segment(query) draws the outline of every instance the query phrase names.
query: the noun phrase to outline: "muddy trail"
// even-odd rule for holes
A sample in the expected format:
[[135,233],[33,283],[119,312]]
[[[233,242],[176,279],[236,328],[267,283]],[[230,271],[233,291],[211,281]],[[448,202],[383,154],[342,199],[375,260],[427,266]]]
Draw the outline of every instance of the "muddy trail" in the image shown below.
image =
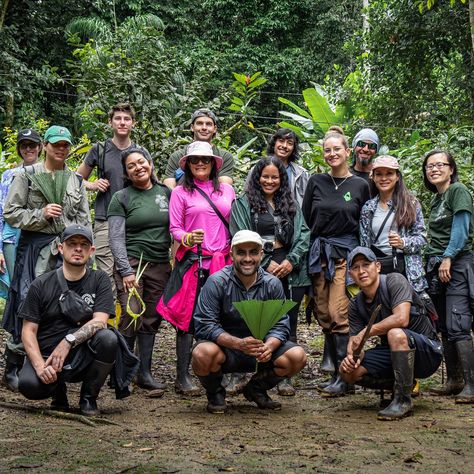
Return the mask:
[[[322,338],[315,327],[300,326],[300,341],[309,355],[309,364],[295,381],[298,391],[296,397],[279,397],[275,392],[270,395],[283,403],[282,411],[276,412],[262,411],[239,395],[228,398],[229,410],[225,415],[210,415],[205,410],[205,396],[187,398],[174,394],[174,332],[170,326],[163,325],[155,347],[154,374],[167,383],[168,389],[161,399],[146,398],[146,391],[136,388],[130,398],[116,401],[112,390],[104,388],[98,401],[103,413],[91,426],[77,421],[0,407],[0,472],[29,473],[73,472],[122,473],[211,473],[215,472],[266,473],[316,472],[321,473],[361,472],[368,473],[430,472],[435,473],[474,473],[474,406],[454,405],[453,399],[430,396],[429,389],[440,382],[440,373],[423,382],[421,396],[416,399],[414,416],[395,422],[381,422],[376,420],[380,395],[372,391],[358,390],[355,395],[334,399],[323,399],[314,388],[323,377],[318,370],[321,352]],[[1,387],[0,401],[48,409],[49,401],[31,402]],[[77,406],[80,385],[69,385],[70,406]]]

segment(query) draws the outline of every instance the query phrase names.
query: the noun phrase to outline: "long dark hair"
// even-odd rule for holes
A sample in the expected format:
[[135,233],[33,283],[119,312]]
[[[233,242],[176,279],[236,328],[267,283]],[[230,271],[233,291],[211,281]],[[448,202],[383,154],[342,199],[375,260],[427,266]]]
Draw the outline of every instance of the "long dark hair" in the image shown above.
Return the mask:
[[279,139],[292,139],[294,142],[294,147],[292,152],[288,159],[288,162],[293,162],[299,159],[299,138],[293,130],[287,128],[283,128],[278,130],[275,134],[271,136],[268,142],[267,149],[267,156],[271,156],[275,153],[274,148],[275,150],[276,141]]
[[[404,182],[402,174],[399,170],[395,170],[399,178],[393,191],[392,198],[392,204],[395,209],[394,221],[397,225],[398,228],[409,228],[416,222],[416,216],[417,200],[413,194],[409,191]],[[379,196],[379,191],[372,179],[370,185],[370,192],[372,196]]]
[[428,190],[434,193],[437,193],[437,189],[435,185],[430,182],[427,177],[426,169],[425,169],[428,159],[432,156],[436,154],[443,154],[447,160],[452,171],[450,180],[450,184],[454,183],[459,181],[456,162],[451,154],[447,150],[435,149],[428,152],[425,156],[422,166],[423,177],[425,186]]
[[260,182],[260,178],[265,167],[272,165],[278,169],[280,180],[280,187],[276,192],[274,196],[275,214],[279,215],[284,219],[292,220],[296,214],[296,206],[289,184],[288,176],[284,166],[280,160],[272,155],[259,160],[252,171],[246,192],[251,210],[255,213],[264,213],[268,212],[267,202]]
[[[185,164],[184,175],[182,183],[183,188],[192,193],[193,193],[196,186],[194,182],[194,175],[193,175],[189,165],[189,159],[187,159]],[[216,167],[216,163],[214,159],[211,160],[212,166],[210,174],[209,179],[213,184],[213,192],[221,194],[220,185],[218,178],[217,168]]]
[[126,166],[126,160],[132,153],[137,153],[143,156],[151,165],[151,175],[150,177],[152,184],[157,184],[158,180],[155,174],[154,164],[151,156],[147,149],[143,147],[139,146],[134,146],[122,151],[121,156],[124,178],[126,186],[133,185],[131,181],[128,177]]

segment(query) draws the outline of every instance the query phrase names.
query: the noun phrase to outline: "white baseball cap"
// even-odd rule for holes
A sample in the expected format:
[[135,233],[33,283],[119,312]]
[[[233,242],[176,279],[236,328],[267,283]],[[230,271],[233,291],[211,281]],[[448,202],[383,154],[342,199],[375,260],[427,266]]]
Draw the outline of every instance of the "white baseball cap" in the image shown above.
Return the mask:
[[236,245],[247,243],[255,243],[259,245],[259,246],[263,248],[263,241],[259,234],[253,231],[247,230],[239,230],[234,236],[231,243],[231,249]]

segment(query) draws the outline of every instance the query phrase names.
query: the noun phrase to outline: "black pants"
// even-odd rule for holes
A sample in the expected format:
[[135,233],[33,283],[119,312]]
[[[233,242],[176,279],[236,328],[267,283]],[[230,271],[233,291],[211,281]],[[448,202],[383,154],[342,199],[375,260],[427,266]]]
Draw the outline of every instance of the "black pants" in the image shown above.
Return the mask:
[[[452,342],[471,339],[471,330],[473,321],[474,309],[474,255],[470,252],[453,259],[451,266],[451,278],[449,282],[445,284],[437,281],[438,275],[438,265],[427,276],[429,284],[429,293],[434,303],[439,316],[438,325],[438,330]],[[438,282],[433,285],[433,280]]]
[[19,374],[19,390],[22,395],[31,400],[39,400],[48,398],[52,396],[59,382],[79,382],[83,380],[87,372],[90,365],[96,360],[106,363],[114,363],[117,350],[117,336],[111,331],[106,329],[102,329],[95,334],[90,340],[80,345],[66,360],[62,372],[58,372],[58,378],[56,382],[49,384],[44,384],[39,378],[29,359],[27,358],[24,365]]

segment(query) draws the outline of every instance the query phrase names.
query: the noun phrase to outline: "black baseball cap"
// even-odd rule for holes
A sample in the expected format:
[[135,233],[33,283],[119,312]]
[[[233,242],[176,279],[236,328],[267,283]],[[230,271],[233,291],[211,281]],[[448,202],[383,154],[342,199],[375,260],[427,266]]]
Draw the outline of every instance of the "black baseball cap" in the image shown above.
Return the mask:
[[352,265],[353,261],[357,256],[362,255],[368,260],[371,262],[377,261],[377,258],[375,254],[371,249],[367,247],[358,246],[352,250],[349,254],[347,260],[347,262],[349,269]]
[[30,128],[25,128],[27,129],[21,129],[18,133],[17,140],[17,144],[18,144],[22,141],[27,140],[31,141],[35,143],[41,143],[42,141],[41,136],[34,130]]
[[66,227],[61,236],[61,244],[68,239],[73,236],[79,235],[85,237],[93,245],[93,239],[92,230],[88,227],[83,226],[79,224],[73,224]]

